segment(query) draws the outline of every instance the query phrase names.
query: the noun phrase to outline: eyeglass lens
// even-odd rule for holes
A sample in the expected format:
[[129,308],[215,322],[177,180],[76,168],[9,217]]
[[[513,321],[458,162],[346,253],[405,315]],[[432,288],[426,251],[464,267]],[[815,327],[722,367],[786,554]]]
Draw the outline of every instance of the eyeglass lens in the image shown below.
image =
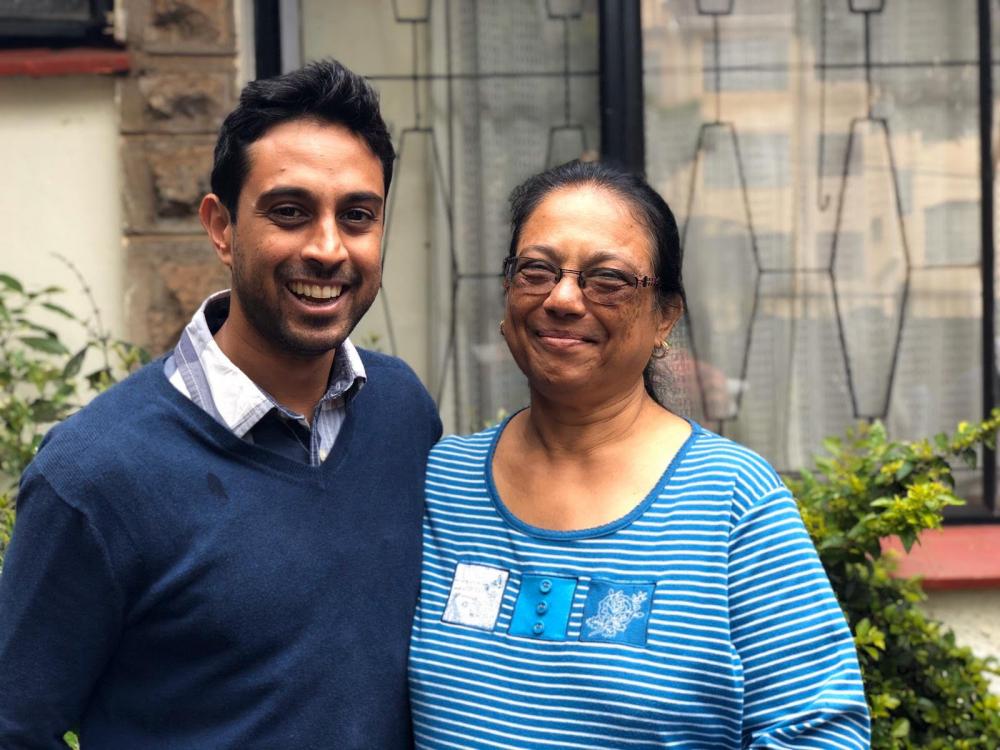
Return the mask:
[[[595,268],[582,271],[571,269],[560,269],[538,259],[526,258],[508,258],[506,264],[506,276],[516,290],[528,294],[536,295],[549,294],[564,274],[568,273],[576,275],[583,294],[590,300],[599,304],[614,305],[627,301],[636,292],[640,282],[634,275],[617,269],[605,268]],[[643,285],[649,283],[644,278]]]

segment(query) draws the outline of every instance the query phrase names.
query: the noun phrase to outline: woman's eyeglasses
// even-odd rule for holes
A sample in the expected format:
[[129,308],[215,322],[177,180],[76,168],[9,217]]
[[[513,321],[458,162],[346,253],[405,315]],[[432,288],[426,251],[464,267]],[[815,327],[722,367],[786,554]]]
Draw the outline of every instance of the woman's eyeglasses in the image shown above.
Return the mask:
[[654,277],[638,277],[626,271],[611,268],[597,267],[581,271],[557,267],[541,259],[526,257],[507,257],[504,262],[504,275],[513,291],[531,295],[547,295],[559,282],[564,274],[575,274],[582,293],[589,300],[600,305],[613,306],[621,304],[632,298],[638,289],[656,285],[658,279]]

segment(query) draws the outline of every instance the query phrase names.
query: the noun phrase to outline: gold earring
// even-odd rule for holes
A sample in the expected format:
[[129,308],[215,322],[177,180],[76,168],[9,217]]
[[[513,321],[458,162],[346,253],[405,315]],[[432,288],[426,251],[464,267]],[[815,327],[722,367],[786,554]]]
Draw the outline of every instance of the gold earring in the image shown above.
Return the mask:
[[652,357],[656,359],[661,359],[666,356],[670,349],[670,345],[668,339],[664,339],[654,346],[652,353]]
[[504,320],[502,318],[499,323],[499,332],[501,336],[505,338]]

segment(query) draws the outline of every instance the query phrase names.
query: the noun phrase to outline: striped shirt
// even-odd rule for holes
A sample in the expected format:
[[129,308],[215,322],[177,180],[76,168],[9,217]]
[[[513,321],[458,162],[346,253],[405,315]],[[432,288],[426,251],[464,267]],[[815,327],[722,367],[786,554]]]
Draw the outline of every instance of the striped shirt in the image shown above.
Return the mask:
[[326,392],[314,408],[311,425],[305,416],[283,406],[253,381],[224,354],[214,339],[214,334],[224,323],[229,311],[229,290],[212,294],[205,300],[183,331],[176,346],[164,363],[165,374],[177,389],[239,438],[305,461],[314,466],[320,465],[327,457],[338,435],[345,416],[345,405],[362,387],[366,379],[364,366],[356,349],[347,338],[337,350]]
[[503,425],[466,437],[446,437],[431,452],[427,473],[422,587],[410,651],[410,684],[418,748],[810,748],[860,750],[869,748],[869,718],[852,637],[790,494],[772,468],[755,453],[694,424],[691,435],[648,496],[626,516],[596,529],[560,532],[528,526],[512,515],[498,497],[491,473],[493,451]]

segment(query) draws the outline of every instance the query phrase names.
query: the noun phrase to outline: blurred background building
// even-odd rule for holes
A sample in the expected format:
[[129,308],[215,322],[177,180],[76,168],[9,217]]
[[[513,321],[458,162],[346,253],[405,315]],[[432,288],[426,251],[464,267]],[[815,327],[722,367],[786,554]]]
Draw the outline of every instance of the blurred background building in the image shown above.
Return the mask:
[[[981,417],[996,403],[996,294],[994,238],[995,104],[992,77],[1000,48],[1000,5],[987,0],[227,0],[0,0],[0,130],[2,267],[36,285],[64,285],[78,311],[88,307],[65,257],[84,273],[110,330],[160,353],[168,349],[200,300],[227,280],[202,233],[195,210],[207,184],[216,129],[244,82],[331,55],[373,80],[400,155],[387,213],[384,290],[354,338],[407,359],[430,389],[450,431],[470,431],[527,402],[526,386],[496,332],[502,308],[500,266],[508,245],[507,194],[536,170],[574,158],[614,157],[644,171],[674,209],[682,232],[689,314],[678,328],[665,374],[674,408],[760,451],[781,470],[797,470],[832,436],[859,419],[883,419],[895,437],[923,437]],[[960,471],[961,493],[972,501],[954,520],[997,521],[996,457],[989,453],[978,470]]]

